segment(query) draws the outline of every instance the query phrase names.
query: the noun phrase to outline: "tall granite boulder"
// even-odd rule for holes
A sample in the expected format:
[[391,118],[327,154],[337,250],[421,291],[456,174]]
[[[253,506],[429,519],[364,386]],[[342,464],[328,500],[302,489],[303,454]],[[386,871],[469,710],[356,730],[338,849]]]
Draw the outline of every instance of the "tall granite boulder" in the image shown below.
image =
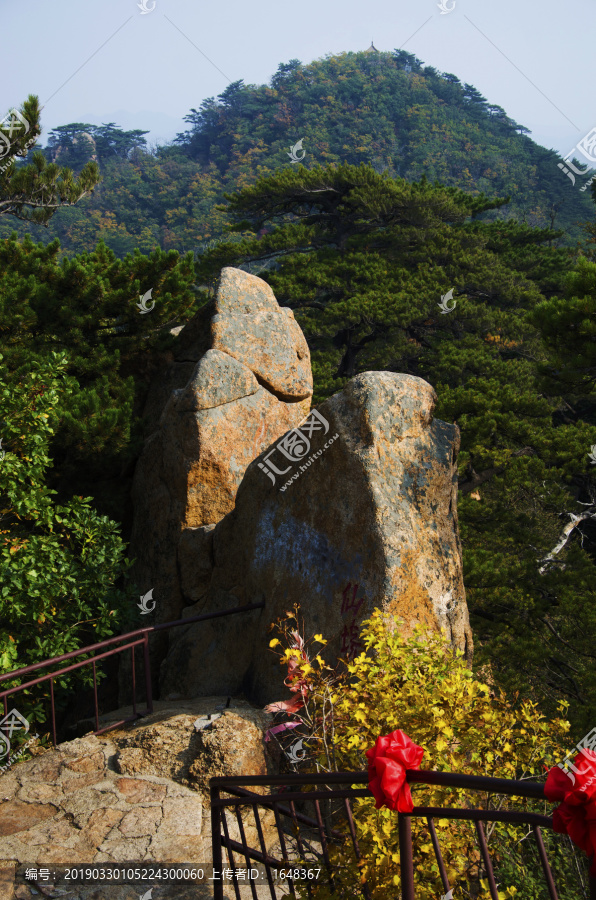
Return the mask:
[[376,606],[384,609],[390,622],[398,617],[407,632],[419,623],[444,631],[445,637],[471,660],[472,640],[462,576],[462,560],[457,517],[457,459],[460,429],[433,418],[436,396],[432,387],[420,378],[386,372],[368,372],[355,377],[340,391],[311,412],[307,419],[268,447],[247,468],[232,509],[217,525],[188,528],[180,545],[181,580],[196,602],[183,610],[185,617],[247,603],[264,602],[264,609],[178,628],[172,635],[169,653],[161,666],[162,689],[193,696],[244,691],[253,701],[264,703],[285,697],[284,673],[269,648],[269,624],[300,602],[307,633],[322,632],[329,642],[324,653],[329,661],[359,653],[358,626]]
[[[206,311],[204,307],[177,337],[180,343],[168,368],[153,381],[143,415],[150,430],[135,471],[133,486],[134,519],[129,554],[136,560],[131,573],[143,595],[151,590],[154,612],[139,619],[139,627],[179,619],[183,607],[197,600],[195,578],[181,582],[179,552],[183,558],[186,551],[185,530],[217,523],[234,508],[236,493],[249,463],[308,414],[312,392],[312,377],[308,345],[290,309],[279,306],[270,287],[263,280],[235,268],[223,268],[214,302]],[[130,701],[130,664],[127,654],[120,667],[120,703]],[[168,635],[160,631],[151,641],[153,670],[166,652]]]

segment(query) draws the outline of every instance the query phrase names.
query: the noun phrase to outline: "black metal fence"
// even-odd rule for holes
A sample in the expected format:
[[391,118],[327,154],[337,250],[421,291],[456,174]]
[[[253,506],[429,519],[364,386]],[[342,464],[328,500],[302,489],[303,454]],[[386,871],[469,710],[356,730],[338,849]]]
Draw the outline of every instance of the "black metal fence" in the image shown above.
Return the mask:
[[[311,867],[319,862],[326,875],[325,883],[338,894],[338,872],[332,861],[329,849],[340,847],[351,854],[357,871],[362,860],[350,801],[358,797],[372,797],[368,785],[368,772],[341,772],[306,775],[298,774],[273,777],[219,777],[211,779],[211,805],[213,864],[215,871],[223,871],[223,849],[227,854],[236,900],[241,900],[241,885],[237,876],[237,858],[249,868],[256,863],[264,867],[266,878],[265,894],[276,900],[283,885],[295,898],[296,892],[291,878],[281,883],[277,873],[299,863]],[[398,829],[402,900],[416,900],[411,819],[417,817],[425,818],[444,891],[447,896],[451,889],[434,822],[436,818],[474,821],[477,842],[492,900],[498,900],[497,886],[483,822],[500,822],[531,826],[547,891],[551,900],[558,900],[557,889],[543,840],[542,829],[552,829],[552,818],[529,811],[495,810],[452,806],[434,807],[415,807],[410,814],[395,813]],[[423,784],[538,800],[545,800],[542,783],[439,772],[409,770],[406,779],[411,784]],[[348,888],[346,896],[370,899],[369,886],[358,878]],[[224,880],[214,882],[214,900],[224,900]],[[589,900],[596,900],[596,878],[589,881]],[[253,881],[249,881],[253,900],[263,898]],[[274,835],[267,846],[263,817],[269,817],[268,834]],[[305,879],[305,885],[309,898],[313,895],[315,882]],[[240,815],[243,808],[249,810],[249,816]],[[340,813],[345,826],[339,827]],[[266,789],[267,793],[259,793],[257,788]]]

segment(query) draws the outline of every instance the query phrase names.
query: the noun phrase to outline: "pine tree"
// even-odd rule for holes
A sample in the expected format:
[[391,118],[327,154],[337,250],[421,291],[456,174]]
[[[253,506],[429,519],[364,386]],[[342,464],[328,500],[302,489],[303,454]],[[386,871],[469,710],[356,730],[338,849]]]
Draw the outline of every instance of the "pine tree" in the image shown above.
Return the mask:
[[96,163],[90,162],[85,165],[78,177],[74,178],[71,169],[47,162],[42,152],[33,152],[31,164],[17,166],[16,159],[25,156],[40,133],[40,112],[38,98],[30,94],[19,112],[15,110],[9,111],[10,121],[0,126],[0,146],[4,151],[0,167],[0,216],[11,215],[24,221],[45,225],[59,208],[74,205],[83,197],[92,192],[99,179],[99,171]]
[[[45,247],[26,238],[21,243],[14,237],[0,242],[0,324],[6,368],[12,372],[34,362],[44,364],[51,351],[65,350],[68,355],[67,374],[77,379],[79,389],[65,396],[60,405],[60,423],[52,439],[53,485],[69,496],[76,490],[98,496],[102,480],[109,482],[134,460],[142,440],[139,415],[152,370],[173,342],[170,328],[191,318],[197,306],[191,253],[181,260],[177,252],[156,250],[147,256],[138,251],[121,261],[102,243],[91,253],[60,261],[58,240]],[[104,510],[118,519],[121,499],[103,496]],[[151,312],[141,313],[141,297],[149,293],[145,305]]]
[[[483,219],[511,218],[544,228],[555,222],[563,231],[551,240],[571,246],[582,237],[577,223],[591,214],[588,194],[574,189],[557,166],[561,157],[531,141],[526,129],[506,116],[500,108],[490,107],[499,115],[489,115],[488,102],[472,85],[458,83],[449,73],[442,74],[404,51],[384,53],[339,53],[305,65],[296,60],[281,65],[269,84],[245,85],[240,79],[227,87],[217,98],[208,98],[185,117],[188,127],[172,145],[146,150],[142,131],[123,131],[110,123],[80,132],[85,123],[60,126],[64,135],[71,134],[73,157],[62,148],[55,162],[75,167],[93,158],[93,146],[84,133],[93,138],[102,178],[101,190],[64,209],[44,229],[33,223],[16,223],[21,237],[27,229],[35,240],[46,243],[58,236],[65,254],[93,250],[100,238],[121,258],[138,247],[145,253],[158,246],[163,249],[198,250],[203,241],[220,237],[229,222],[215,206],[223,201],[223,193],[239,190],[263,175],[274,175],[289,167],[288,148],[304,138],[305,166],[366,163],[381,172],[418,182],[424,173],[429,180],[492,197],[511,196],[509,207],[486,211]],[[11,234],[0,218],[0,238]]]

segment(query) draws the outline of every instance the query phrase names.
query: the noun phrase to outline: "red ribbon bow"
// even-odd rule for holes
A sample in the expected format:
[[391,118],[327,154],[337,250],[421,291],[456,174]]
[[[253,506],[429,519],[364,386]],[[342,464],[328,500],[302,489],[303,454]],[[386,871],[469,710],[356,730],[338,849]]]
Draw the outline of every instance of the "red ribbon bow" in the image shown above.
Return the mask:
[[375,798],[377,810],[384,805],[389,808],[404,813],[411,812],[414,807],[409,786],[406,780],[406,769],[419,769],[424,752],[423,748],[417,745],[401,730],[396,730],[389,735],[378,737],[374,747],[365,752],[368,759],[369,788]]
[[567,834],[577,846],[593,858],[590,872],[591,876],[596,876],[596,752],[584,748],[575,758],[572,771],[567,775],[558,765],[550,769],[544,791],[545,795],[550,802],[562,801],[553,813],[553,828],[555,832]]

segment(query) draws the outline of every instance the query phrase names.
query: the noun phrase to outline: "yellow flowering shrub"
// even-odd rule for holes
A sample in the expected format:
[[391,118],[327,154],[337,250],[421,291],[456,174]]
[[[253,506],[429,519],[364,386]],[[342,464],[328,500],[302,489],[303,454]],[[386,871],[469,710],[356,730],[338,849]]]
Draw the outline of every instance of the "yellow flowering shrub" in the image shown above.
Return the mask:
[[[367,769],[366,749],[373,747],[378,736],[400,729],[425,750],[420,769],[505,778],[537,780],[565,756],[565,737],[570,725],[563,717],[566,705],[561,704],[561,717],[548,721],[532,702],[518,696],[509,698],[478,680],[441,634],[419,631],[409,637],[386,627],[382,613],[377,610],[364,624],[360,636],[367,651],[345,666],[344,676],[332,675],[319,654],[312,658],[297,630],[277,624],[290,643],[279,661],[290,668],[287,684],[294,692],[290,715],[302,722],[304,739],[311,752],[305,771],[351,771]],[[386,808],[375,810],[373,796],[352,801],[358,839],[364,863],[361,869],[373,900],[395,896],[400,883],[397,813]],[[454,897],[490,898],[472,823],[438,818],[434,823]],[[544,883],[536,860],[519,844],[528,827],[485,824],[492,860],[499,864],[499,897],[503,900],[521,890],[524,897],[541,897],[539,885]],[[549,815],[553,807],[548,803],[424,785],[411,785],[414,805],[530,809]],[[426,821],[413,817],[412,822],[416,892],[417,900],[437,900],[444,893]],[[354,896],[359,875],[350,846],[333,850],[334,864],[340,867],[339,896]],[[561,854],[560,839],[544,834],[550,852]],[[317,899],[332,896],[322,884],[316,890]],[[305,706],[297,711],[297,698],[302,698]],[[288,622],[297,622],[297,615],[288,614]],[[317,642],[326,643],[321,635],[316,635]]]

